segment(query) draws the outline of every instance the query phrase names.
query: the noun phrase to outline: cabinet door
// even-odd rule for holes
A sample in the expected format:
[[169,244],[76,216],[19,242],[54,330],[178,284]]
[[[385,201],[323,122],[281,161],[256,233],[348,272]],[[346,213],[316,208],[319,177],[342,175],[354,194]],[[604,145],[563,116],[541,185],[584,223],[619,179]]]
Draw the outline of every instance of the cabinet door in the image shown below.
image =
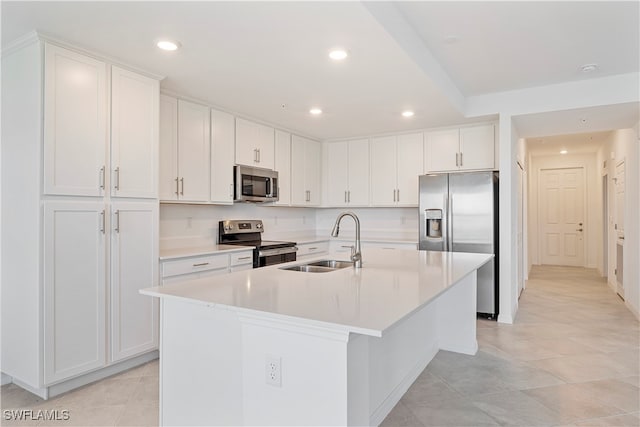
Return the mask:
[[208,107],[184,101],[178,100],[178,166],[179,188],[179,199],[187,201],[208,201],[210,196],[210,111]]
[[348,181],[349,185],[347,198],[349,205],[360,206],[365,206],[369,205],[370,196],[369,149],[369,143],[368,139],[357,140],[349,141],[348,146]]
[[467,170],[488,169],[494,169],[494,158],[495,142],[494,125],[485,125],[483,126],[469,127],[460,129],[460,146],[461,156],[460,163],[461,169]]
[[349,176],[349,143],[346,141],[340,142],[326,143],[325,146],[327,163],[325,166],[326,179],[327,187],[326,192],[327,200],[326,202],[328,206],[345,206],[348,204]]
[[307,205],[312,206],[319,206],[321,202],[321,163],[322,148],[320,143],[312,140],[306,140],[305,147],[305,185],[308,192],[307,197]]
[[291,205],[304,206],[307,202],[307,191],[305,183],[305,139],[296,135],[292,135],[291,140]]
[[452,171],[458,169],[459,143],[459,129],[453,129],[451,130],[438,131],[425,133],[425,158],[426,172]]
[[106,283],[105,268],[106,264],[105,205],[98,202],[62,202],[44,201],[44,383],[48,384],[75,376],[105,365],[105,341]]
[[179,192],[178,163],[178,102],[176,98],[160,95],[159,152],[159,196],[161,200],[177,200]]
[[157,198],[158,148],[159,81],[116,67],[112,67],[111,128],[111,144],[112,196],[121,197]]
[[227,113],[215,110],[211,110],[211,127],[212,131],[211,140],[211,191],[210,200],[217,203],[228,204],[233,204],[233,176],[234,154],[234,143],[235,127],[234,116]]
[[395,205],[396,199],[397,180],[396,171],[396,136],[385,137],[373,138],[370,143],[371,187],[371,202],[373,206],[391,206]]
[[398,205],[409,206],[418,206],[418,179],[419,175],[423,174],[423,133],[417,133],[398,136],[397,143],[397,189],[396,200]]
[[285,131],[275,130],[275,140],[274,167],[278,174],[278,182],[279,200],[274,204],[279,205],[289,205],[291,202],[291,135]]
[[258,154],[258,159],[257,166],[263,168],[274,169],[274,128],[258,124],[257,126]]
[[100,196],[104,194],[106,166],[106,116],[107,110],[106,67],[104,63],[60,47],[45,44],[44,103],[44,194],[92,196]]
[[111,361],[118,361],[148,351],[156,349],[158,345],[158,307],[157,300],[140,294],[138,290],[158,285],[158,202],[133,203],[129,202],[117,202],[112,205],[111,248]]

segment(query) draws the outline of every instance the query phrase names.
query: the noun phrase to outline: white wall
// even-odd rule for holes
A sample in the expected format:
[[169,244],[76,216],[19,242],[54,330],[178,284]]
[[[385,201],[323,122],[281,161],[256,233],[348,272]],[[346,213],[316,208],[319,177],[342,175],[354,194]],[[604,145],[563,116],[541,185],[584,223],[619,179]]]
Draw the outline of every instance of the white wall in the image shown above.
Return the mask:
[[625,160],[625,189],[624,254],[623,258],[624,274],[623,278],[625,302],[638,318],[640,318],[640,226],[640,195],[640,153],[638,135],[638,124],[632,129],[625,129],[614,131],[610,138],[600,151],[598,159],[607,161],[607,168],[609,187],[609,204],[608,233],[609,237],[608,248],[608,282],[612,288],[616,289],[615,278],[617,233],[614,227],[615,221],[615,201],[614,186],[612,181],[615,176],[615,167],[620,161]]
[[600,178],[596,164],[596,153],[581,153],[578,154],[531,156],[531,164],[529,178],[530,193],[529,206],[529,255],[533,264],[540,264],[539,241],[539,217],[538,213],[539,203],[539,180],[540,170],[545,169],[583,167],[585,171],[586,194],[585,231],[584,235],[585,253],[585,267],[594,268],[600,265],[598,249],[601,245],[601,215],[602,207],[601,203]]
[[299,236],[315,235],[316,229],[316,216],[315,209],[279,207],[251,204],[236,204],[227,206],[209,205],[161,204],[160,211],[160,250],[196,246],[207,246],[217,243],[218,225],[219,220],[236,219],[240,220],[249,219],[263,219],[265,231],[262,239],[273,239],[292,238]]

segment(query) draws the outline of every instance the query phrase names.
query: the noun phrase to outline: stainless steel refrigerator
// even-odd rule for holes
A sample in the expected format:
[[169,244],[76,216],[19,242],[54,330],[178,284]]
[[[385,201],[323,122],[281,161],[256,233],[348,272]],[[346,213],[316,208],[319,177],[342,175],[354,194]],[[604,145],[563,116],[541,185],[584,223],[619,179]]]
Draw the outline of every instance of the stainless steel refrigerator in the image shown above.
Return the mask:
[[483,253],[490,253],[495,255],[493,262],[489,262],[478,270],[477,312],[493,319],[498,313],[498,198],[498,172],[470,172],[464,173],[425,175],[419,177],[420,214],[419,237],[419,250]]

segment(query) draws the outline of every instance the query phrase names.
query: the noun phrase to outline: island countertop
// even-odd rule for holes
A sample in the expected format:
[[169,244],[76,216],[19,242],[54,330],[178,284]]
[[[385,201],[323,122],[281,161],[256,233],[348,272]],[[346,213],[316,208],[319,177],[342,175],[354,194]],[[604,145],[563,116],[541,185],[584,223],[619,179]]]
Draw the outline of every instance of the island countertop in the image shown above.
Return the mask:
[[193,303],[231,310],[244,314],[296,322],[304,325],[346,330],[350,332],[379,337],[388,329],[418,309],[428,304],[446,290],[493,258],[491,254],[479,254],[407,250],[389,251],[371,249],[363,253],[364,260],[362,269],[346,268],[324,273],[312,273],[282,270],[282,267],[308,263],[316,259],[332,259],[345,260],[345,254],[330,254],[311,259],[199,279],[188,280],[166,286],[143,289],[142,294],[161,298],[186,300]]

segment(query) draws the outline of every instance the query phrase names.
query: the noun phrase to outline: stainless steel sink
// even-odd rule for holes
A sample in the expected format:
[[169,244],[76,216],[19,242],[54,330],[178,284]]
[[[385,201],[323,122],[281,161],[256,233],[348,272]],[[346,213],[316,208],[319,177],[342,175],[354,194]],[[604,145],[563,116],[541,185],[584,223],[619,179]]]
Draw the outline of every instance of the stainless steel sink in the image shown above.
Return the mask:
[[297,265],[286,267],[280,267],[280,269],[284,270],[304,272],[317,273],[324,273],[333,271],[349,267],[353,267],[354,263],[353,262],[332,260],[322,260],[309,263],[310,264]]
[[340,269],[354,266],[354,263],[349,261],[327,260],[319,260],[321,261],[312,262],[307,265],[314,266],[327,267],[335,269]]

